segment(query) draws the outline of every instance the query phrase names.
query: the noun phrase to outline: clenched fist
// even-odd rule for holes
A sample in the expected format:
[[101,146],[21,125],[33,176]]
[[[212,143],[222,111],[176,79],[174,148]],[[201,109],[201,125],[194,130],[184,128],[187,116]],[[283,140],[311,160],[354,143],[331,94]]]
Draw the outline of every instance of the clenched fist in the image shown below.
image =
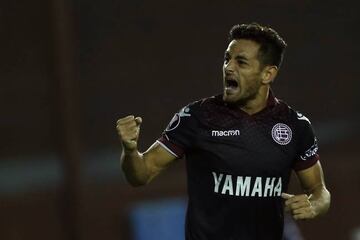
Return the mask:
[[286,200],[285,203],[285,210],[291,212],[292,215],[295,220],[300,220],[311,219],[315,217],[317,215],[313,206],[309,199],[310,198],[309,196],[305,194],[295,195],[284,193],[282,193],[282,198]]
[[140,126],[142,122],[142,118],[140,117],[136,117],[136,118],[132,115],[122,118],[117,121],[117,126],[116,126],[118,134],[125,150],[130,151],[137,150],[137,143],[139,135],[140,130]]

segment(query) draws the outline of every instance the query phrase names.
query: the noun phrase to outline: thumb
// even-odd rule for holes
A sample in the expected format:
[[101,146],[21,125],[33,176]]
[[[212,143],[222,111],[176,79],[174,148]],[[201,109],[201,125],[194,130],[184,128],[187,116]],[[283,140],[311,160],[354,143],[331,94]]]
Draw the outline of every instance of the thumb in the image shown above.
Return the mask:
[[281,196],[283,199],[287,200],[295,196],[296,195],[286,193],[282,193]]
[[137,125],[137,126],[141,125],[142,121],[142,118],[141,117],[137,117],[136,116],[135,121]]

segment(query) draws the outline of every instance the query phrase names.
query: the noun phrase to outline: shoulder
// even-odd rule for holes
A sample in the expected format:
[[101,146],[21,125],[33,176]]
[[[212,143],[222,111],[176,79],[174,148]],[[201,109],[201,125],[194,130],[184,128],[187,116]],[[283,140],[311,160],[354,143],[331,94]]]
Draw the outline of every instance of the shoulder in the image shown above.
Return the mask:
[[199,99],[192,102],[191,102],[182,108],[179,112],[179,114],[197,114],[215,106],[221,104],[220,96],[216,95],[217,96],[212,96]]
[[174,119],[182,122],[181,125],[185,126],[197,127],[201,126],[206,128],[218,122],[219,115],[223,116],[224,111],[224,107],[222,103],[222,97],[219,95],[207,97],[191,102],[180,109],[175,115]]
[[184,126],[196,126],[202,116],[203,106],[204,103],[210,101],[214,97],[209,97],[205,98],[199,99],[189,103],[182,107],[176,112],[168,125],[166,129],[166,131],[170,131],[176,128]]
[[294,124],[300,127],[311,125],[311,122],[309,118],[304,114],[298,110],[295,109],[288,104],[284,101],[280,99],[276,99],[278,107],[284,115],[287,115]]
[[272,115],[274,121],[286,124],[293,131],[294,137],[300,141],[313,141],[314,134],[314,130],[310,121],[309,117],[304,114],[298,110],[294,108],[282,100],[276,98],[277,102]]

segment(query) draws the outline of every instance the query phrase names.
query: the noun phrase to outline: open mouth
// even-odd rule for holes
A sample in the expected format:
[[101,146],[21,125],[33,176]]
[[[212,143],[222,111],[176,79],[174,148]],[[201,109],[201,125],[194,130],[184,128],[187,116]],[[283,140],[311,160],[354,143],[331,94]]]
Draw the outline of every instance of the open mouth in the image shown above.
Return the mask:
[[234,89],[238,87],[238,82],[236,80],[230,79],[226,79],[225,82],[225,87],[228,88]]

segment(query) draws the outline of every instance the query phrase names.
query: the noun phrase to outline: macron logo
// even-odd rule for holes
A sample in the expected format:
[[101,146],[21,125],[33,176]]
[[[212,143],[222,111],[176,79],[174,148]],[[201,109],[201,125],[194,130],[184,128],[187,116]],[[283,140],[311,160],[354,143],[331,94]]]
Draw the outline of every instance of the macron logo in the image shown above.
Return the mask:
[[224,131],[218,130],[220,131],[216,130],[212,130],[211,135],[216,137],[229,136],[239,136],[240,134],[240,130],[228,130]]

